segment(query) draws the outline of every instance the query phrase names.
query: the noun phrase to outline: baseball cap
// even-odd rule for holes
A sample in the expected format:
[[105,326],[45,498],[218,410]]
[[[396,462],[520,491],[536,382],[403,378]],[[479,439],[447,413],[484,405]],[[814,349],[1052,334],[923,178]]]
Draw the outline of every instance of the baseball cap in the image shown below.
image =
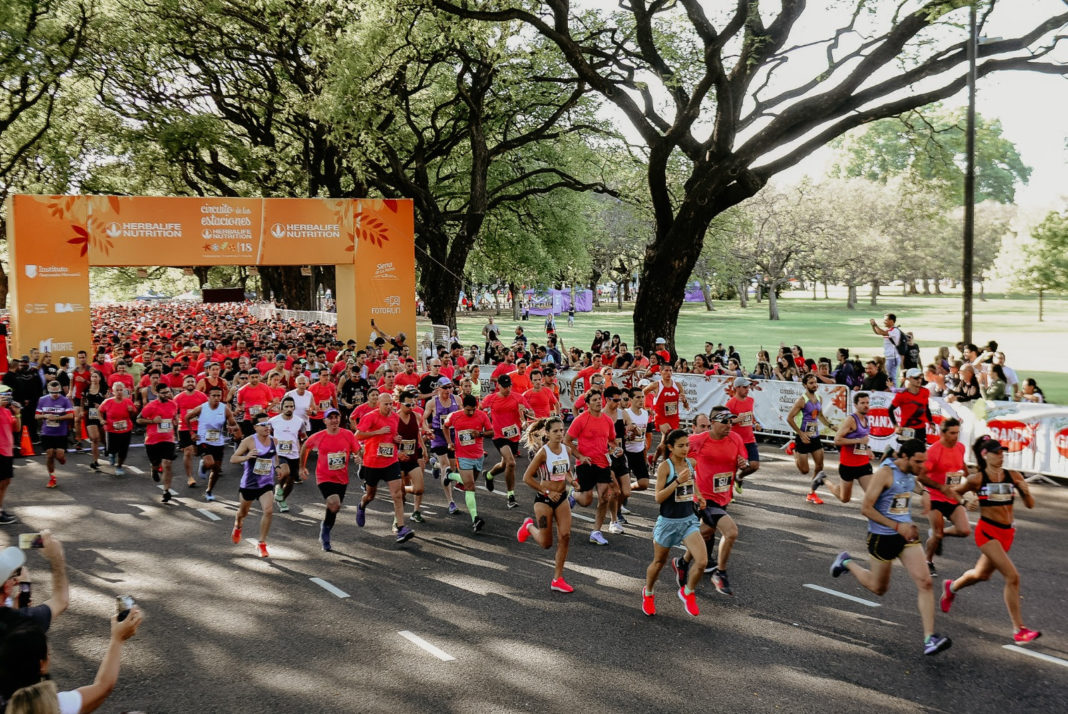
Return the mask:
[[324,413],[323,417],[324,419],[332,415],[333,414],[340,414],[339,410],[338,410],[334,408],[328,408]]
[[733,420],[734,416],[729,410],[724,409],[719,411],[713,412],[710,416],[711,421],[725,424],[729,424]]
[[497,380],[499,386],[504,387],[512,387],[512,380],[508,374],[504,374],[499,376]]
[[733,382],[733,387],[737,388],[740,387],[746,387],[750,386],[751,382],[748,378],[742,377],[737,377]]
[[452,384],[451,378],[442,376],[437,382],[437,386],[442,387],[447,386]]
[[638,382],[638,386],[643,388],[648,386],[652,383],[647,379],[642,379]]
[[665,338],[660,337],[655,340],[656,345],[657,344],[666,344],[666,342]]
[[911,368],[905,374],[906,378],[922,378],[922,373],[919,368]]
[[0,581],[6,580],[25,563],[25,555],[22,550],[17,547],[12,546],[0,551]]

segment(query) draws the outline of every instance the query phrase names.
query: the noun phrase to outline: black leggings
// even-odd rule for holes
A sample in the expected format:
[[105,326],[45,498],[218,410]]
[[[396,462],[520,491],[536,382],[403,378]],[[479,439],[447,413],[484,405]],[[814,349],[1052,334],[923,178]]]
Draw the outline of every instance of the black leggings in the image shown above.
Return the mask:
[[132,432],[117,433],[107,432],[107,453],[116,455],[117,461],[124,462],[127,456],[131,438]]

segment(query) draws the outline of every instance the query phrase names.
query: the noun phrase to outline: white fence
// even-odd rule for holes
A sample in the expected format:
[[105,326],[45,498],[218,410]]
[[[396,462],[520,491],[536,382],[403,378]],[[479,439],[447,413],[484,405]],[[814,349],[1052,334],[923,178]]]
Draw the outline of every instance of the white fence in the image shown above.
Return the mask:
[[249,313],[261,320],[278,319],[302,321],[311,323],[316,322],[333,326],[337,326],[337,314],[334,312],[279,309],[266,304],[254,304],[249,306]]

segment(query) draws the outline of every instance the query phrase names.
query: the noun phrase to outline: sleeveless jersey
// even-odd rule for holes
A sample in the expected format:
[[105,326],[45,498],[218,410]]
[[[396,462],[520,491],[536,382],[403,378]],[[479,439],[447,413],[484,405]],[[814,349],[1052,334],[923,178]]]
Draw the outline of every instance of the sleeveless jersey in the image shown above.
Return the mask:
[[197,424],[197,442],[215,446],[223,446],[225,437],[226,407],[221,401],[214,410],[210,408],[209,403],[205,403],[201,406]]
[[[842,447],[840,454],[840,464],[848,466],[864,466],[870,462],[871,452],[870,444],[848,444]],[[845,436],[849,439],[855,439],[870,435],[870,429],[867,417],[857,414],[853,415],[855,428]]]
[[567,449],[562,446],[559,454],[554,453],[547,443],[541,447],[545,454],[545,467],[546,477],[542,480],[555,481],[565,481],[567,476],[571,469],[570,461]]
[[[877,511],[888,518],[901,523],[912,523],[909,507],[910,499],[915,487],[915,476],[901,471],[891,459],[887,459],[883,463],[891,468],[893,475],[893,483],[878,496],[874,505]],[[868,531],[880,535],[891,535],[897,532],[893,529],[870,520]]]
[[645,451],[646,445],[645,436],[650,420],[649,414],[646,410],[642,409],[639,414],[635,414],[632,410],[628,410],[627,413],[638,432],[634,438],[630,439],[625,442],[625,450],[634,453],[641,453]]
[[266,446],[262,445],[254,434],[253,439],[253,445],[257,457],[243,463],[243,471],[239,487],[243,489],[252,489],[273,486],[275,482],[275,476],[274,457],[276,453],[274,442],[271,438]]

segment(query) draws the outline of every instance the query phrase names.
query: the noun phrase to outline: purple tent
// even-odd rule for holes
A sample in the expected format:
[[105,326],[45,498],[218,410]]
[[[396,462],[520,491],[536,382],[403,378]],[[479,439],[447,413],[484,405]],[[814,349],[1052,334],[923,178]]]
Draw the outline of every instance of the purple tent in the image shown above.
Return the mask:
[[[530,315],[544,316],[548,314],[561,314],[569,311],[571,304],[570,291],[556,290],[527,290],[525,294],[530,301]],[[591,312],[593,303],[591,290],[575,290],[575,312]]]
[[688,286],[686,290],[684,300],[687,302],[704,302],[704,294],[699,282],[695,281],[692,285]]

